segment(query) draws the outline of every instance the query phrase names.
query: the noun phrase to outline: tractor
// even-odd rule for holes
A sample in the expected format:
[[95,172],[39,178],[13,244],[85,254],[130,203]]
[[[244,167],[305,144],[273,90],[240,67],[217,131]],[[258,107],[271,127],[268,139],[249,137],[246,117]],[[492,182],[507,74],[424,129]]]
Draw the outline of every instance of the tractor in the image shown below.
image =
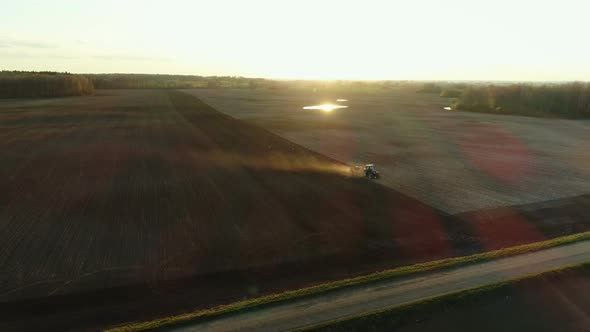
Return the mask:
[[376,169],[374,164],[366,164],[364,167],[364,176],[369,179],[378,179],[380,178],[380,174]]
[[357,165],[350,167],[350,175],[353,177],[364,177],[368,179],[378,179],[380,178],[380,174],[376,169],[376,168],[374,164],[367,164],[363,166],[361,165]]

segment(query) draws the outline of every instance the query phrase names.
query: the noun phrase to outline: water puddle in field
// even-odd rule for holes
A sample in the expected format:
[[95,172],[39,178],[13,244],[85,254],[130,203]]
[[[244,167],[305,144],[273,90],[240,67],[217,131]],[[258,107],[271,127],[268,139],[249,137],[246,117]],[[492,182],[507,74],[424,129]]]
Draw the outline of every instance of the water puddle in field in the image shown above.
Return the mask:
[[330,112],[336,109],[348,108],[349,107],[344,105],[326,104],[322,104],[320,105],[306,106],[301,109],[310,110],[320,110],[326,112]]
[[453,109],[450,107],[443,107],[444,110],[449,110],[449,111]]
[[347,99],[338,99],[335,101],[340,102],[346,102],[349,100]]

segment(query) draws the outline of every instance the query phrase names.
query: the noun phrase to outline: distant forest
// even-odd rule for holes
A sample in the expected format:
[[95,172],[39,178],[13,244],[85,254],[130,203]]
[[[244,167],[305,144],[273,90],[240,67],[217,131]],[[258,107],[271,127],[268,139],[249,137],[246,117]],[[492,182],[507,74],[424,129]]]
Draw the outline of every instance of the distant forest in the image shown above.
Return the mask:
[[54,97],[73,96],[90,95],[94,93],[94,87],[91,81],[84,76],[67,73],[45,72],[0,71],[0,98],[20,98],[43,97]]
[[282,91],[294,90],[314,92],[355,93],[372,93],[394,88],[402,88],[411,91],[419,88],[419,83],[408,81],[359,81],[337,80],[280,80],[257,78],[248,78],[236,76],[207,76],[185,75],[147,74],[88,74],[76,75],[68,73],[11,71],[1,71],[0,76],[0,98],[51,97],[83,95],[93,94],[94,89],[236,89],[265,89]]
[[410,81],[358,81],[336,80],[332,81],[310,80],[280,80],[257,78],[249,78],[237,76],[207,76],[185,75],[139,74],[86,74],[97,89],[189,89],[208,88],[261,89],[284,90],[326,90],[373,91],[409,85]]
[[540,85],[526,85],[522,84],[505,86],[481,86],[477,87],[471,86],[465,89],[451,107],[460,110],[516,114],[538,116],[581,117],[590,117],[590,83],[568,83],[566,84]]
[[265,82],[270,82],[270,80],[255,78],[250,78],[227,76],[212,76],[180,75],[142,74],[87,74],[86,76],[91,80],[97,89],[181,89],[204,88],[257,88],[265,85]]
[[590,83],[583,82],[563,83],[524,83],[520,84],[446,83],[436,83],[428,82],[417,92],[440,94],[441,97],[453,98],[450,105],[453,110],[469,111],[502,114],[508,114],[544,117],[590,118]]

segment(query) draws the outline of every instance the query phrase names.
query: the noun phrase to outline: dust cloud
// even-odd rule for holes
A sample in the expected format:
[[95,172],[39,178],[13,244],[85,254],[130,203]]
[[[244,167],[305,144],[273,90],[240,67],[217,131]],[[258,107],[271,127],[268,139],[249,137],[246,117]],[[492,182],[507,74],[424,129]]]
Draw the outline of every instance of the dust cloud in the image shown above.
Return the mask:
[[335,161],[333,162],[321,160],[312,156],[297,156],[284,153],[272,153],[265,155],[257,155],[257,156],[234,153],[213,152],[204,155],[200,154],[194,157],[213,165],[224,168],[243,167],[257,169],[262,169],[272,171],[297,172],[309,172],[326,173],[348,177],[355,176],[354,167],[341,163]]

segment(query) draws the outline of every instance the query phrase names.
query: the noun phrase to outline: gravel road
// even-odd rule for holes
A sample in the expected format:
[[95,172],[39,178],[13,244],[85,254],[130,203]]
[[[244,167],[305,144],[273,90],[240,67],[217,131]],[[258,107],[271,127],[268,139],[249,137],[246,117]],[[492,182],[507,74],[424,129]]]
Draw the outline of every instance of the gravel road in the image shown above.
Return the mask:
[[377,283],[358,288],[343,290],[338,293],[309,299],[304,299],[290,303],[276,306],[250,313],[241,314],[177,329],[179,331],[284,331],[307,327],[347,317],[393,307],[448,293],[513,279],[574,264],[590,261],[590,240],[558,247],[535,252],[476,264],[406,279]]

